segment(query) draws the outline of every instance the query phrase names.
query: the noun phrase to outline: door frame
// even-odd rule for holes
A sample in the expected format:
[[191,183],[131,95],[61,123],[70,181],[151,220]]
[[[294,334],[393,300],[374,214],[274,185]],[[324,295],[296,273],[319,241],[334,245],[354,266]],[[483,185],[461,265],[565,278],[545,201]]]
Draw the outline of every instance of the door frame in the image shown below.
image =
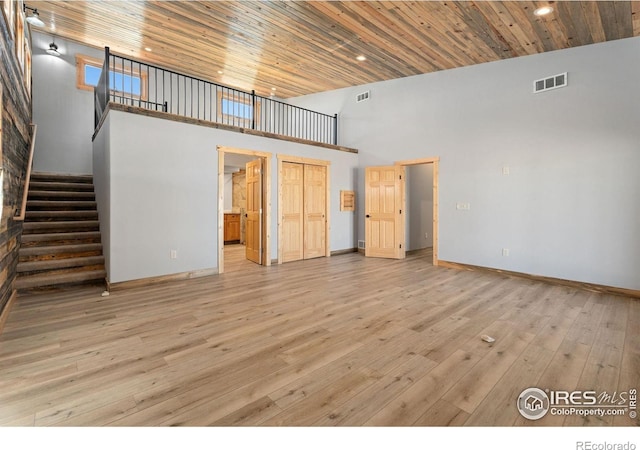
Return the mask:
[[[438,196],[439,188],[439,157],[430,157],[427,158],[399,161],[394,162],[394,165],[405,166],[428,164],[433,164],[433,231],[432,235],[433,257],[433,266],[439,266],[438,251],[438,228],[439,216],[438,218],[439,204]],[[406,196],[405,194],[406,188],[403,191],[403,203],[406,203]],[[406,204],[404,206],[406,211]]]
[[271,163],[272,153],[224,146],[217,146],[218,156],[218,274],[224,273],[224,157],[225,153],[241,154],[258,158],[262,158],[264,174],[263,173],[262,199],[263,203],[262,207],[263,211],[262,218],[262,241],[264,244],[264,248],[261,265],[266,266],[271,266],[270,249],[270,226],[269,228],[271,213]]
[[277,154],[278,186],[278,218],[277,222],[278,232],[278,255],[277,264],[283,264],[283,250],[282,241],[283,243],[282,217],[280,213],[283,208],[283,193],[282,184],[283,176],[282,171],[283,167],[282,163],[285,162],[322,166],[326,166],[326,184],[325,199],[326,203],[325,226],[325,257],[331,257],[330,246],[330,171],[331,161],[308,158],[281,154]]

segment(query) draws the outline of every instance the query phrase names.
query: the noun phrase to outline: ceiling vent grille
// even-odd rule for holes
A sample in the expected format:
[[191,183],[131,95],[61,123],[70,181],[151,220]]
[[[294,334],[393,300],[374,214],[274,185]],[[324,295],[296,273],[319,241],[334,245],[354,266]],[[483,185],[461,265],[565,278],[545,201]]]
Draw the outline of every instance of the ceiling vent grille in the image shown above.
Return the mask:
[[568,80],[567,72],[559,74],[553,76],[537,80],[534,81],[534,93],[537,93],[559,88],[567,86]]
[[369,100],[370,96],[370,91],[365,91],[365,92],[358,94],[356,98],[356,102],[358,103],[364,101]]

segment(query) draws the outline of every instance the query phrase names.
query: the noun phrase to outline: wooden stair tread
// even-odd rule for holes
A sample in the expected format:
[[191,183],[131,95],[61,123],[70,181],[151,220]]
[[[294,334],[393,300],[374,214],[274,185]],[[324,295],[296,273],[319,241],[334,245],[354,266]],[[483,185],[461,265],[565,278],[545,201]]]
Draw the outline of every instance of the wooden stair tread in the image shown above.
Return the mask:
[[22,236],[22,243],[42,242],[62,240],[78,240],[78,241],[90,239],[101,239],[100,231],[83,231],[81,232],[53,233],[33,234],[26,234]]
[[43,172],[32,172],[31,177],[31,181],[58,181],[69,182],[92,183],[93,181],[93,176],[89,174],[63,174]]
[[64,182],[42,181],[32,181],[30,184],[30,189],[36,190],[59,191],[89,191],[93,192],[94,188],[93,183],[68,183]]
[[103,245],[100,243],[83,243],[81,244],[53,245],[21,248],[19,251],[19,256],[30,256],[46,254],[57,255],[55,254],[72,253],[85,252],[101,250]]
[[17,270],[19,273],[32,272],[47,270],[52,270],[87,266],[102,265],[104,264],[104,256],[98,256],[78,257],[72,258],[56,259],[22,262],[18,263]]
[[33,275],[21,276],[16,279],[15,285],[16,289],[25,289],[37,287],[61,285],[62,284],[77,283],[91,281],[98,281],[103,280],[106,276],[106,270],[93,270],[91,271],[87,271],[71,272],[63,274],[57,273],[41,273]]
[[96,232],[99,228],[99,221],[95,220],[85,221],[78,220],[74,221],[66,221],[44,222],[25,222],[23,226],[23,232],[51,231],[58,230],[64,230],[77,231],[91,229]]
[[45,200],[48,199],[74,199],[91,200],[95,200],[96,196],[93,191],[51,191],[35,189],[33,190],[29,189],[29,193],[28,200],[39,199]]
[[81,210],[79,211],[57,210],[55,211],[26,211],[26,220],[39,220],[50,219],[49,221],[72,218],[85,218],[98,219],[98,212],[94,210]]
[[95,201],[75,200],[27,200],[27,211],[34,211],[34,209],[40,211],[65,210],[93,210],[97,208],[97,204]]

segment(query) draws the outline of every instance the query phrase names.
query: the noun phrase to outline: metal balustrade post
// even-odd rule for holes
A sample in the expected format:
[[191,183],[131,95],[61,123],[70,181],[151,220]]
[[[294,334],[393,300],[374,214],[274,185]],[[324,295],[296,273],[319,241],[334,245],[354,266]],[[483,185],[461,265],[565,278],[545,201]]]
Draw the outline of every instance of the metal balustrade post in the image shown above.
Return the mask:
[[256,128],[255,118],[256,114],[256,99],[255,90],[252,90],[251,92],[252,104],[252,108],[251,112],[252,118],[252,129],[255,130]]
[[336,112],[333,119],[334,125],[333,144],[336,145],[337,145],[338,139],[338,115]]
[[104,93],[105,109],[109,102],[110,78],[110,50],[108,46],[105,49],[105,60],[103,65],[103,69],[105,72],[105,81]]

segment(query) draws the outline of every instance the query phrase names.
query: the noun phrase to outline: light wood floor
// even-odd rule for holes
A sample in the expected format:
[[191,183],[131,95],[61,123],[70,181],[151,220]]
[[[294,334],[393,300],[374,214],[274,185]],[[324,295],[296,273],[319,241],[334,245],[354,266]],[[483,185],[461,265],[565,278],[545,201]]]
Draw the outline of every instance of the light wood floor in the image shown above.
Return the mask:
[[[625,391],[640,384],[640,301],[496,275],[432,267],[430,254],[420,253],[401,261],[372,259],[352,254],[226,273],[218,276],[115,292],[106,298],[95,288],[19,297],[0,338],[0,425],[111,425],[115,426],[176,425],[640,425],[626,417],[546,417],[534,423],[520,417],[515,406],[519,392],[528,387]],[[497,340],[490,345],[479,338],[486,333]]]
[[244,272],[254,270],[262,270],[261,266],[251,261],[246,259],[246,247],[241,244],[224,245],[224,273],[239,272]]

